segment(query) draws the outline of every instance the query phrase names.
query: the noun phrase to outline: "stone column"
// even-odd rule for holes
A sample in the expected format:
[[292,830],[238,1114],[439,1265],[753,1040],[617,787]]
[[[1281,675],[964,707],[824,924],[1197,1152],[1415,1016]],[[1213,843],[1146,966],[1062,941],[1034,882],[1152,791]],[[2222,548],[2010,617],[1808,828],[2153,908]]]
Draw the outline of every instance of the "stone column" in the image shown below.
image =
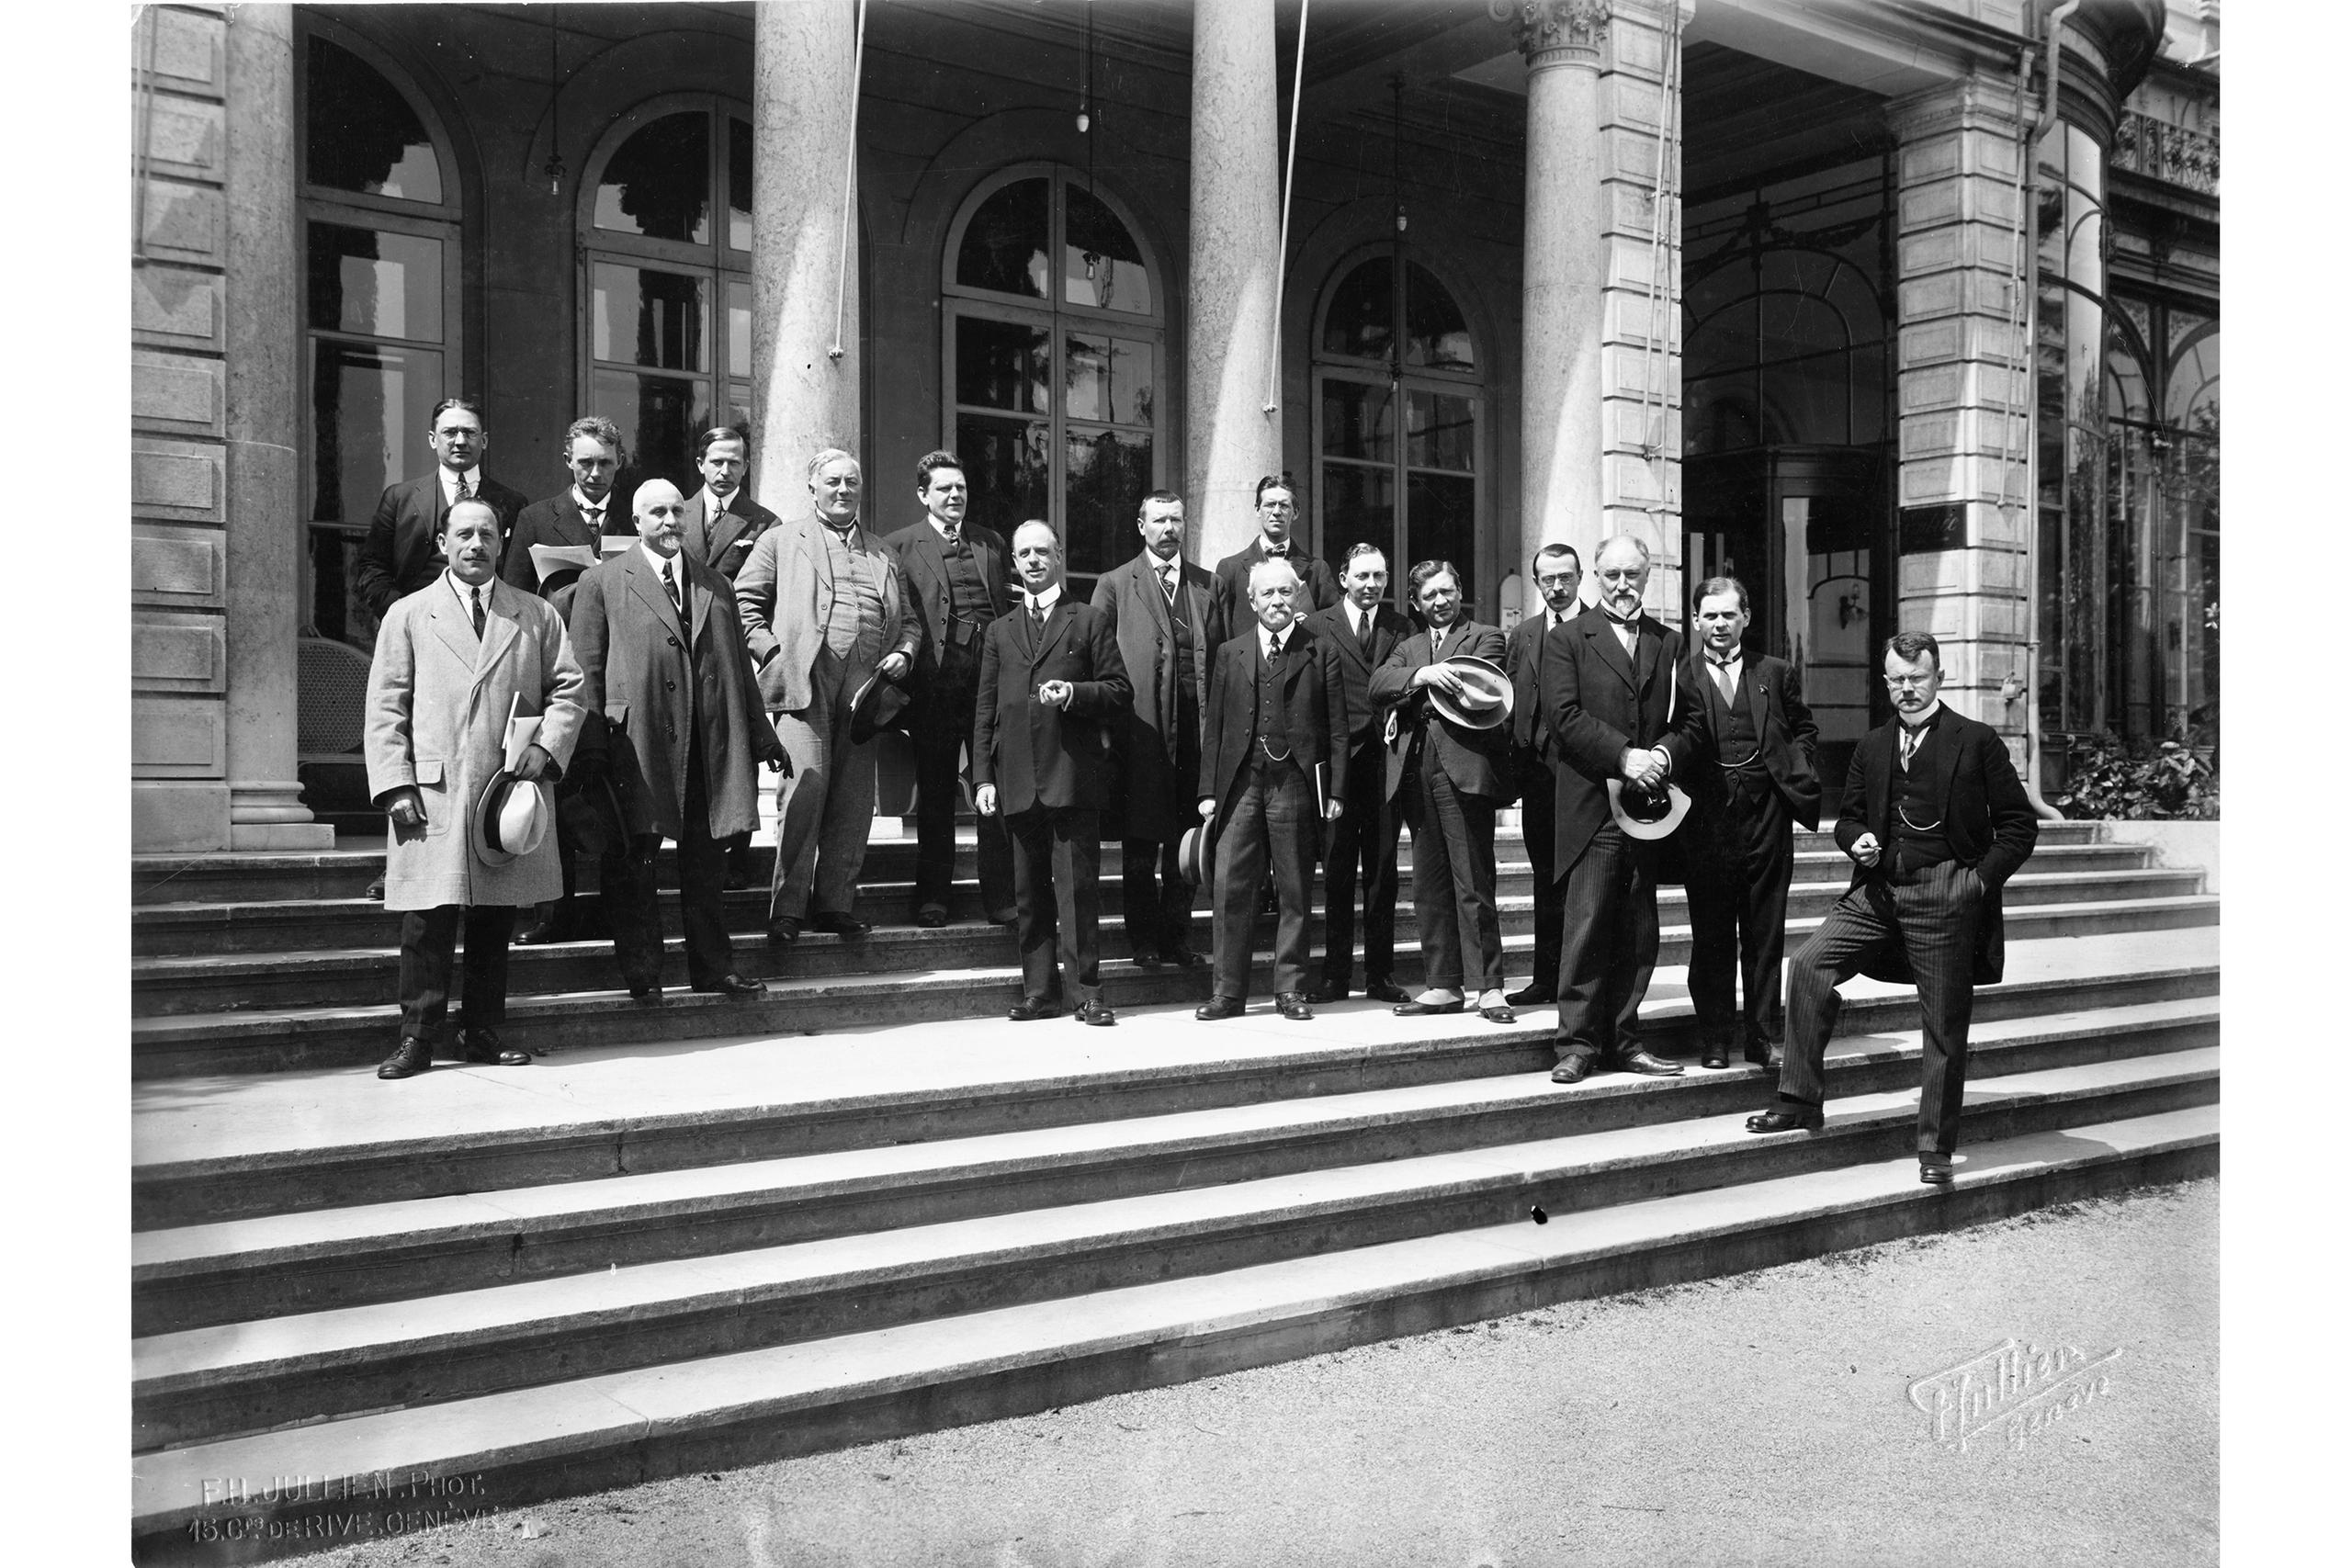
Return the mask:
[[291,6],[249,3],[231,9],[226,30],[225,296],[227,764],[232,850],[332,849],[334,829],[312,820],[297,780],[299,574],[306,558],[297,469],[300,415],[298,324],[286,304],[299,293]]
[[1524,0],[1489,8],[1510,22],[1528,67],[1521,378],[1521,512],[1510,569],[1524,577],[1535,548],[1549,541],[1571,543],[1588,563],[1605,529],[1603,494],[1602,367],[1604,258],[1598,103],[1599,75],[1610,14],[1609,0]]
[[1252,493],[1258,478],[1282,469],[1280,412],[1266,413],[1276,312],[1275,278],[1280,194],[1274,0],[1196,0],[1193,22],[1184,493],[1193,550],[1210,564],[1244,545],[1256,531]]
[[[808,457],[829,446],[862,454],[859,262],[855,213],[842,199],[859,85],[854,77],[856,0],[807,0],[756,6],[753,78],[754,243],[752,401],[763,494],[774,510],[791,516],[808,508],[803,476]],[[842,267],[845,230],[848,266]]]
[[[2032,439],[2030,386],[2018,368],[2022,325],[2012,333],[2011,274],[2017,240],[2018,148],[2013,86],[2002,81],[1967,78],[1889,103],[1888,122],[1898,142],[1898,626],[1938,636],[1946,679],[1942,695],[1960,711],[2001,729],[2019,754],[2025,705],[2005,704],[1999,687],[2012,671],[2027,680],[2026,553],[2033,532],[2025,487]],[[2032,256],[2028,253],[2025,288],[2033,288]]]

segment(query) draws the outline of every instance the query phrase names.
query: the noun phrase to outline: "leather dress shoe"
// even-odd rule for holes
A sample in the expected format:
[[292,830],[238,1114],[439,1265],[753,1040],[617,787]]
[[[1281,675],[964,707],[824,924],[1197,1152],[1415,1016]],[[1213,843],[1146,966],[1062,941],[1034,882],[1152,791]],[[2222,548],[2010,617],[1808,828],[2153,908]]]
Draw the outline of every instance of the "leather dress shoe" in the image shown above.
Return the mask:
[[511,940],[511,946],[536,946],[571,942],[580,939],[570,922],[552,918],[537,923],[527,931],[515,934]]
[[721,976],[714,982],[692,987],[695,991],[733,997],[746,997],[764,994],[767,988],[762,979],[747,978],[729,973]]
[[1824,1113],[1820,1109],[1785,1105],[1777,1105],[1747,1119],[1745,1124],[1747,1131],[1758,1134],[1772,1134],[1789,1131],[1819,1131],[1824,1124]]
[[1160,955],[1163,962],[1180,969],[1190,969],[1201,966],[1205,961],[1203,955],[1185,947],[1163,949]]
[[1661,1059],[1642,1047],[1637,1047],[1630,1051],[1619,1053],[1612,1064],[1615,1070],[1647,1076],[1680,1076],[1684,1070],[1679,1064]]
[[1464,1010],[1464,1001],[1459,997],[1449,1001],[1432,1002],[1412,1000],[1392,1006],[1392,1011],[1396,1016],[1413,1017],[1458,1013]]
[[792,917],[779,917],[769,923],[766,934],[770,946],[785,946],[796,943],[801,932],[801,921]]
[[1024,995],[1021,1001],[1015,1004],[1009,1010],[1008,1016],[1013,1021],[1029,1021],[1060,1015],[1061,1008],[1050,996]]
[[1514,1007],[1531,1007],[1549,1004],[1556,1000],[1553,989],[1533,983],[1508,995],[1505,1000]]
[[1136,947],[1131,953],[1131,961],[1138,966],[1146,968],[1157,968],[1162,962],[1162,958],[1158,950],[1150,947]]
[[1016,908],[1007,908],[1002,909],[988,911],[986,917],[988,923],[997,926],[1009,927],[1016,925],[1018,921],[1018,912]]
[[1349,989],[1345,985],[1334,985],[1327,982],[1310,987],[1305,994],[1310,1003],[1317,1005],[1334,1004],[1347,999]]
[[1551,1082],[1561,1084],[1573,1084],[1582,1081],[1592,1071],[1593,1058],[1579,1052],[1562,1058],[1550,1072]]
[[1919,1175],[1921,1182],[1948,1187],[1953,1182],[1953,1168],[1951,1156],[1946,1155],[1924,1153],[1919,1156]]
[[1297,991],[1278,993],[1275,998],[1276,1009],[1282,1017],[1294,1021],[1309,1021],[1314,1015],[1304,993]]
[[659,1003],[662,997],[662,987],[657,983],[647,982],[630,985],[628,988],[631,1000],[640,1003]]
[[1710,1069],[1726,1069],[1729,1065],[1729,1045],[1722,1041],[1709,1041],[1703,1043],[1702,1050],[1702,1066]]
[[1105,1027],[1114,1025],[1116,1021],[1114,1010],[1099,999],[1083,1002],[1073,1013],[1074,1019],[1080,1023],[1091,1026]]
[[1497,1024],[1515,1024],[1517,1012],[1509,1005],[1483,1007],[1478,1011],[1484,1020]]
[[945,908],[936,905],[924,905],[916,911],[914,923],[922,928],[934,929],[945,927],[948,920],[948,912]]
[[413,1036],[401,1038],[397,1050],[379,1066],[377,1075],[381,1079],[397,1079],[408,1077],[428,1070],[432,1064],[432,1050],[424,1041]]
[[1385,976],[1378,978],[1368,978],[1363,993],[1368,999],[1396,1003],[1412,1000],[1411,994]]
[[494,1028],[484,1027],[476,1029],[458,1029],[455,1041],[459,1059],[468,1064],[514,1066],[530,1065],[531,1057],[528,1052],[505,1047]]
[[368,899],[380,902],[385,898],[387,877],[379,874],[368,886],[365,896]]
[[1208,1002],[1195,1010],[1196,1020],[1212,1021],[1241,1016],[1246,1010],[1246,1003],[1240,998],[1214,994]]
[[823,911],[812,916],[808,922],[808,929],[838,935],[845,939],[864,938],[872,929],[870,923],[862,921],[848,913],[837,911]]
[[1783,1047],[1776,1043],[1751,1043],[1745,1048],[1744,1057],[1747,1062],[1774,1071],[1781,1069],[1784,1062]]

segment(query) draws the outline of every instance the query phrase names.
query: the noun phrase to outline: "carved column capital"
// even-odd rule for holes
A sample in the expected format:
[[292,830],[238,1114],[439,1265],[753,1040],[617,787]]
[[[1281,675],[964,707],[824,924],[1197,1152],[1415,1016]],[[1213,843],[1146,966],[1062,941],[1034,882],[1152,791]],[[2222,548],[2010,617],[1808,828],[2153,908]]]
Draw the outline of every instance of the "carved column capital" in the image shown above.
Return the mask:
[[1511,28],[1515,42],[1532,71],[1546,64],[1573,63],[1598,67],[1611,14],[1610,0],[1487,0],[1489,17]]

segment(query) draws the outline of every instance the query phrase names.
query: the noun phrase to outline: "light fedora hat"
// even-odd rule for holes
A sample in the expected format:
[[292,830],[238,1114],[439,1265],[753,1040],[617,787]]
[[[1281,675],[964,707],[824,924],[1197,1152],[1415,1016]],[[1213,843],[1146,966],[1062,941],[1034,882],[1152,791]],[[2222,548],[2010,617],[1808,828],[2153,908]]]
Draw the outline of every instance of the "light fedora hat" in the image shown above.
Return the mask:
[[1690,796],[1677,785],[1668,783],[1663,796],[1645,790],[1629,789],[1622,779],[1606,780],[1611,816],[1624,833],[1633,838],[1650,840],[1662,840],[1678,829],[1690,807]]
[[544,781],[526,783],[502,767],[484,788],[472,817],[470,835],[475,854],[485,865],[504,865],[536,852],[545,841],[556,817],[551,790]]
[[1464,691],[1458,697],[1434,686],[1428,688],[1430,704],[1444,717],[1461,728],[1482,730],[1498,727],[1510,717],[1513,709],[1513,687],[1509,674],[1489,660],[1464,653],[1441,661],[1442,667],[1453,671],[1463,680]]

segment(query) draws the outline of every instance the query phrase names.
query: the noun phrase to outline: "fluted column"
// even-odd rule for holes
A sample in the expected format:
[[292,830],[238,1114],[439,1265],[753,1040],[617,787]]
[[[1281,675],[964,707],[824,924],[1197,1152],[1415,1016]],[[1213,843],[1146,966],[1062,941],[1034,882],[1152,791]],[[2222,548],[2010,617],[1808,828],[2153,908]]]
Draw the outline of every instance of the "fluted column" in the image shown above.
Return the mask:
[[1603,235],[1597,84],[1609,17],[1608,0],[1524,0],[1490,6],[1490,11],[1511,25],[1528,66],[1521,378],[1521,513],[1512,569],[1523,574],[1536,547],[1555,540],[1574,545],[1588,562],[1605,528],[1602,481]]
[[299,504],[300,373],[296,319],[285,302],[297,298],[299,283],[291,6],[250,4],[231,8],[226,30],[225,195],[226,669],[226,748],[232,850],[331,849],[334,834],[302,805],[297,774],[299,572],[306,558]]
[[1211,562],[1241,547],[1256,532],[1252,491],[1258,478],[1282,469],[1279,412],[1266,413],[1275,320],[1280,180],[1273,0],[1196,0],[1193,17],[1187,364],[1185,495],[1195,555]]
[[828,446],[860,453],[859,261],[855,213],[843,200],[855,106],[855,0],[805,0],[755,6],[753,105],[754,175],[753,421],[759,433],[756,460],[769,476],[763,490],[780,512],[805,506],[799,479],[808,456]]

